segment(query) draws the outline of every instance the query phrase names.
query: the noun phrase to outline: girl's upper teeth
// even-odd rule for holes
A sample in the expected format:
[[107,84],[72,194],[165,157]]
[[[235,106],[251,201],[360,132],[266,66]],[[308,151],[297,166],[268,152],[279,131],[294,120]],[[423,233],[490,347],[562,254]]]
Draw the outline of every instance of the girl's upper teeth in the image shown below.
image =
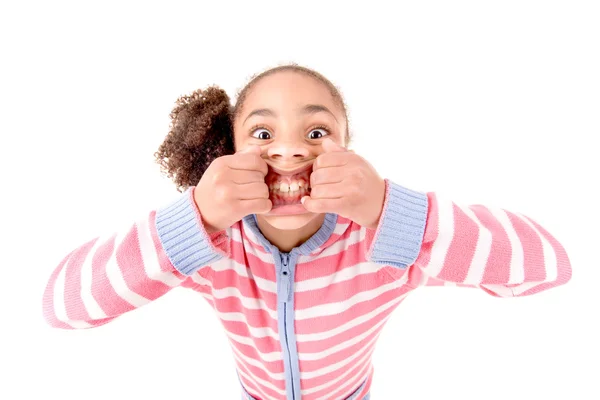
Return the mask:
[[271,189],[275,191],[286,192],[292,192],[299,191],[301,187],[302,188],[308,189],[308,184],[302,180],[298,180],[300,181],[291,181],[290,183],[284,182],[278,182],[271,185]]

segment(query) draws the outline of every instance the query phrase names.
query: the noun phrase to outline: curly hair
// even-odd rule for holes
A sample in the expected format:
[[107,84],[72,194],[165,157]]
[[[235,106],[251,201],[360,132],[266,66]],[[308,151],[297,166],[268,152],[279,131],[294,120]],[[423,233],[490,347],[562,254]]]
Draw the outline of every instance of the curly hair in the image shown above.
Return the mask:
[[[286,71],[291,71],[311,76],[326,85],[343,112],[348,128],[348,112],[340,91],[329,80],[319,73],[311,69],[294,64],[286,64],[265,71],[252,77],[249,82],[239,91],[235,105],[231,105],[230,98],[224,90],[214,85],[194,91],[190,94],[179,97],[170,115],[170,130],[158,150],[154,155],[163,173],[175,183],[179,192],[183,192],[191,186],[197,185],[205,171],[216,158],[235,153],[234,142],[233,121],[241,113],[244,102],[248,94],[255,84],[262,79],[277,72]],[[347,144],[350,140],[350,134],[347,127],[345,134]]]

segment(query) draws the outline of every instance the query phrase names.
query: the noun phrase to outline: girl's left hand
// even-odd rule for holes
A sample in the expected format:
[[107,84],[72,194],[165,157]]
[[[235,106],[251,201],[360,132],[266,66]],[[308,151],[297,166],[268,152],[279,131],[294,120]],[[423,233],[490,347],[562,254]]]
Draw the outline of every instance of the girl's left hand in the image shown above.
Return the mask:
[[329,137],[322,142],[324,152],[316,158],[310,178],[311,194],[302,198],[302,204],[309,211],[315,213],[336,213],[370,229],[376,229],[383,209],[386,187],[385,181],[378,174],[371,164],[353,152],[346,149],[333,142]]

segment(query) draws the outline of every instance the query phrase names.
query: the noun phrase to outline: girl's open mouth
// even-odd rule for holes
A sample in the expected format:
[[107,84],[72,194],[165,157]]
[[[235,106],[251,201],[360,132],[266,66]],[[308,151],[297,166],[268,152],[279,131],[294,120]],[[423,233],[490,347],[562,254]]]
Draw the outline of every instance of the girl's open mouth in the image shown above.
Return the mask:
[[270,215],[287,215],[298,214],[307,212],[302,205],[300,201],[302,197],[310,194],[310,175],[312,171],[312,163],[306,167],[294,173],[290,174],[275,169],[270,166],[267,174],[265,180],[270,192],[270,199],[273,205]]

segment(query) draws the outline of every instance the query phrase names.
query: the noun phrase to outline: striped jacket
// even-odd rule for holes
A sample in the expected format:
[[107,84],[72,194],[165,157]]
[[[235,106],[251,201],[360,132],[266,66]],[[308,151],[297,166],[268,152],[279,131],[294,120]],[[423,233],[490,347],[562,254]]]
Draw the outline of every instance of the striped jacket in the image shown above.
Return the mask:
[[327,214],[321,228],[308,240],[288,253],[279,252],[259,231],[255,215],[249,215],[226,230],[208,235],[204,228],[193,195],[195,187],[191,187],[175,201],[151,212],[125,230],[89,241],[67,255],[52,273],[43,298],[44,317],[51,326],[61,328],[88,328],[102,325],[125,313],[156,299],[179,285],[201,293],[215,310],[231,343],[243,399],[313,400],[322,399],[368,400],[373,377],[372,355],[376,341],[391,314],[407,295],[417,288],[428,285],[451,285],[476,288],[496,297],[526,296],[566,283],[571,278],[571,266],[564,248],[549,232],[526,216],[480,205],[462,206],[431,193],[420,193],[386,180],[386,195],[382,216],[376,230],[367,229],[337,214]]

